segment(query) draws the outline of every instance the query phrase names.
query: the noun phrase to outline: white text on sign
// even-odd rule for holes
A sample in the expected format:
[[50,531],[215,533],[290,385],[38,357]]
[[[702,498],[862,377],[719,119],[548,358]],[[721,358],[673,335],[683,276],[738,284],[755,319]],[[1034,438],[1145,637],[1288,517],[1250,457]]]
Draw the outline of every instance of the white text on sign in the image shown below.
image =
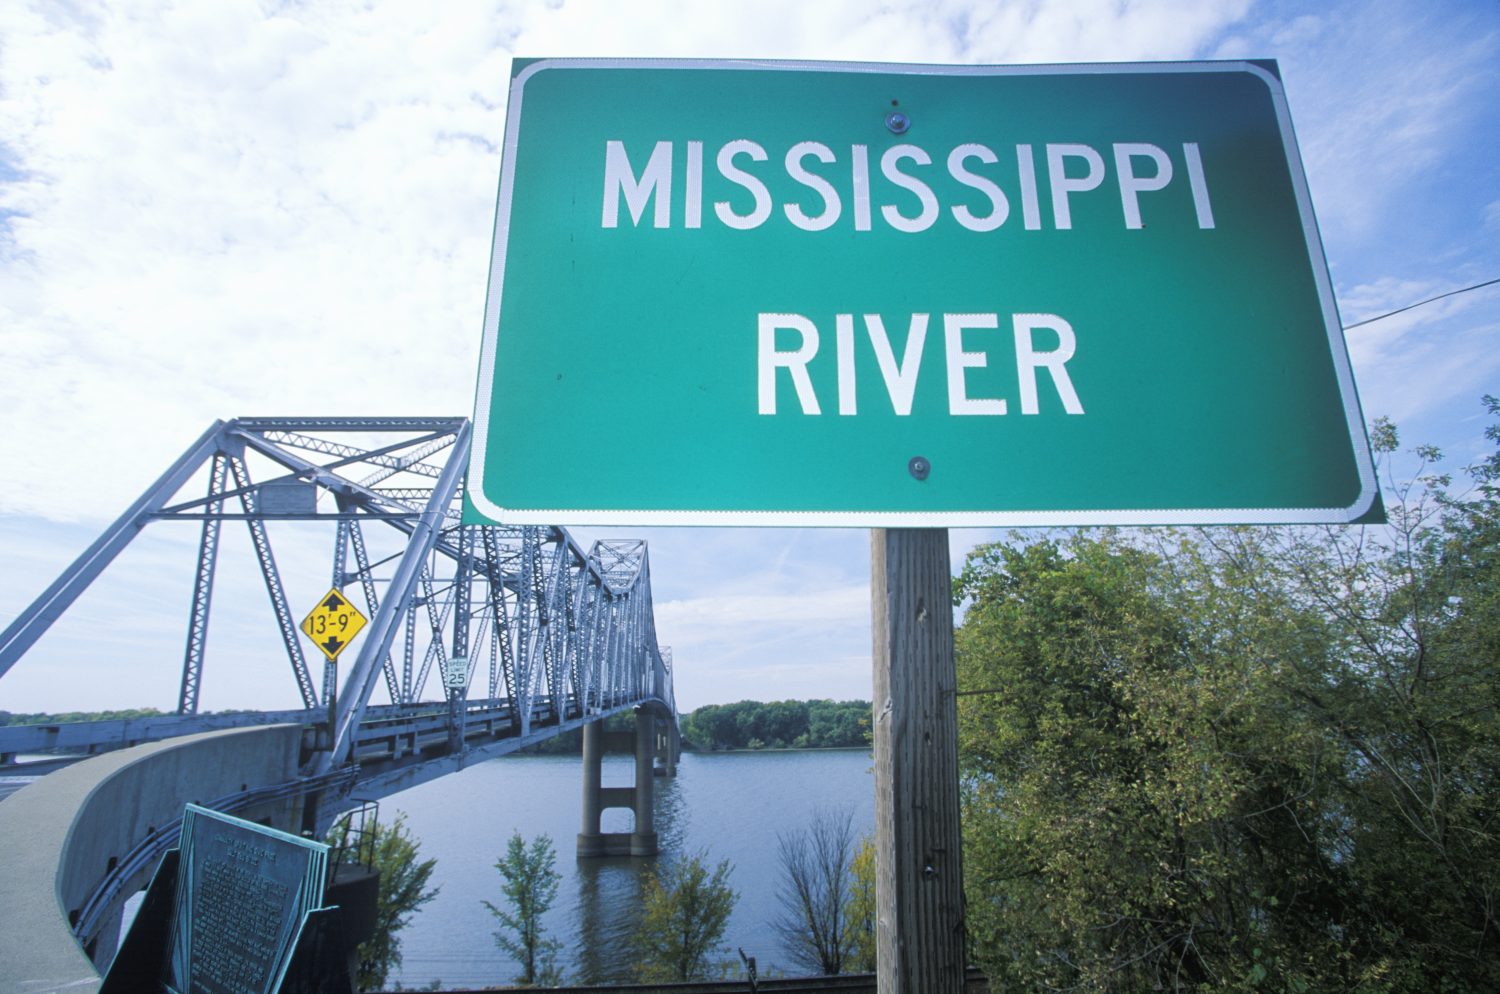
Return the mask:
[[[1019,389],[1020,410],[1023,415],[1040,414],[1038,379],[1045,373],[1068,415],[1082,415],[1084,410],[1065,367],[1076,351],[1076,337],[1070,323],[1055,314],[1012,314],[1012,338]],[[809,318],[799,314],[765,313],[758,314],[757,378],[759,415],[777,414],[777,369],[788,371],[802,414],[817,415],[823,412],[807,366],[819,351],[821,340],[816,324]],[[973,352],[974,337],[965,342],[965,332],[998,331],[1000,318],[996,313],[944,314],[942,319],[949,414],[954,415],[1007,415],[1007,399],[969,396],[966,371],[987,367],[990,353],[982,349]],[[897,360],[881,315],[862,314],[863,322],[892,409],[897,416],[910,415],[922,363],[930,316],[921,312],[911,315],[902,358]],[[838,414],[857,415],[858,395],[855,373],[855,315],[838,313],[835,317]],[[799,335],[795,349],[778,349],[778,331]],[[1039,348],[1037,332],[1043,339],[1052,348]]]
[[[781,204],[785,219],[800,230],[827,230],[843,219],[846,195],[854,231],[871,231],[876,215],[893,230],[909,233],[925,231],[938,222],[943,212],[929,180],[937,168],[931,155],[917,144],[897,144],[880,153],[877,173],[888,185],[885,190],[873,189],[869,146],[855,143],[842,160],[828,144],[804,140],[788,147],[781,162],[785,175],[821,199],[821,209],[809,214],[799,202]],[[601,227],[619,228],[622,198],[633,225],[638,227],[650,203],[653,228],[671,228],[674,214],[674,142],[658,140],[638,174],[623,141],[607,140],[605,149]],[[953,220],[968,230],[987,233],[1003,226],[1011,214],[1010,198],[1001,186],[1000,156],[985,144],[970,142],[954,146],[945,156],[946,174],[987,201],[983,211],[962,203],[948,205]],[[719,176],[749,194],[750,210],[738,211],[728,199],[712,203],[713,215],[728,229],[756,229],[774,217],[771,192],[753,164],[769,161],[765,146],[749,139],[725,142],[714,156]],[[1176,174],[1173,156],[1157,144],[1121,141],[1109,147],[1124,228],[1143,229],[1141,195],[1168,190]],[[1047,143],[1042,153],[1054,229],[1073,228],[1070,197],[1100,189],[1110,171],[1101,150],[1080,143]],[[1014,145],[1014,190],[1019,196],[1022,226],[1027,230],[1043,229],[1036,154],[1032,144]],[[686,141],[680,223],[686,230],[703,227],[704,143]],[[1197,227],[1204,230],[1216,227],[1198,143],[1182,143],[1178,161],[1186,175]],[[905,203],[874,203],[892,193]],[[818,172],[806,165],[809,159],[821,164]]]

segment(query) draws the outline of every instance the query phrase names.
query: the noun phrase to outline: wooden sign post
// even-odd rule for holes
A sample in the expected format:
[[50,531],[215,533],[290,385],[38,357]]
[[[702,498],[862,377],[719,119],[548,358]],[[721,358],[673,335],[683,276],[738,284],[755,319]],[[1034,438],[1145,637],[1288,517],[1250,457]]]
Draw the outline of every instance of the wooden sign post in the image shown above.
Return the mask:
[[872,529],[871,543],[877,870],[877,965],[879,994],[960,994],[965,977],[961,843],[957,753],[956,688],[948,534],[946,529]]

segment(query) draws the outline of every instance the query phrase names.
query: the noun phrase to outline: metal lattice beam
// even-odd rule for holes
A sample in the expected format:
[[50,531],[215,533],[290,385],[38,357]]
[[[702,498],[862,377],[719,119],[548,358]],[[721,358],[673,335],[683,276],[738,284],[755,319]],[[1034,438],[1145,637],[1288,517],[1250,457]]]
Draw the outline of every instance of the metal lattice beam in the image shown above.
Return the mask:
[[468,459],[471,429],[465,421],[457,431],[450,457],[434,487],[433,495],[412,531],[407,548],[396,569],[386,598],[377,612],[349,677],[335,720],[332,748],[318,761],[319,772],[324,772],[346,761],[351,755],[359,722],[373,687],[373,676],[379,661],[388,651],[398,620],[411,606],[417,578],[425,561],[439,538],[445,512],[456,496]]
[[197,714],[207,632],[221,523],[217,516],[222,510],[229,458],[223,453],[214,453],[208,488],[211,517],[203,520],[192,601],[177,714]]
[[0,635],[0,676],[4,675],[134,538],[144,526],[221,446],[225,423],[218,420],[118,519],[81,555],[23,612]]
[[[360,524],[357,520],[350,523],[349,532],[355,554],[358,575],[369,612],[372,616],[378,611],[379,601],[374,582],[373,573]],[[389,698],[393,703],[401,701],[392,655],[387,651],[382,662],[382,671],[384,675]]]
[[247,525],[278,626],[305,709],[317,708],[318,699],[297,634],[298,629],[289,606],[271,546],[265,521],[256,514],[258,497],[249,491],[249,476],[242,457],[230,457],[229,469],[240,492],[239,499],[247,517]]

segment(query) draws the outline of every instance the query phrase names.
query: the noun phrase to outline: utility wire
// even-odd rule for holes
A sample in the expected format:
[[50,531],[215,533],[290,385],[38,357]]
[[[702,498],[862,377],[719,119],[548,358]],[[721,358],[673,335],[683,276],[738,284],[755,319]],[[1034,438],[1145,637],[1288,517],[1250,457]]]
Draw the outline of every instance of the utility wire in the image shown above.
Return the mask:
[[1345,331],[1405,312],[1420,306],[1451,296],[1500,283],[1500,278],[1492,279],[1470,286],[1450,291],[1383,314],[1344,326]]

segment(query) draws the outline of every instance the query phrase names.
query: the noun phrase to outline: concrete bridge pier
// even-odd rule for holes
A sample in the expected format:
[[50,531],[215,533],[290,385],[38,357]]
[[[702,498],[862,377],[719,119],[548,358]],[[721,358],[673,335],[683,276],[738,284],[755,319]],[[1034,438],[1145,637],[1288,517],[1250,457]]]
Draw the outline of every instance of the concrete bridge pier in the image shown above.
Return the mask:
[[[592,722],[583,727],[583,786],[581,827],[577,840],[578,858],[609,856],[655,856],[659,850],[657,834],[654,827],[654,768],[656,718],[644,710],[636,711],[636,727],[633,733],[623,733],[630,738],[635,760],[635,781],[632,787],[608,788],[602,787],[602,760],[607,740],[601,722]],[[633,832],[628,833],[605,833],[601,831],[602,810],[618,807],[631,808],[634,814]]]
[[654,826],[654,754],[656,717],[640,709],[636,714],[635,765],[635,815],[634,830],[630,839],[630,855],[635,856],[655,856],[658,852],[658,838]]
[[580,833],[577,838],[577,854],[580,858],[605,855],[601,830],[602,800],[602,759],[603,747],[602,722],[591,722],[582,727],[582,809]]
[[657,775],[675,777],[681,752],[681,739],[680,732],[675,722],[659,721],[655,740],[656,756],[660,763]]

